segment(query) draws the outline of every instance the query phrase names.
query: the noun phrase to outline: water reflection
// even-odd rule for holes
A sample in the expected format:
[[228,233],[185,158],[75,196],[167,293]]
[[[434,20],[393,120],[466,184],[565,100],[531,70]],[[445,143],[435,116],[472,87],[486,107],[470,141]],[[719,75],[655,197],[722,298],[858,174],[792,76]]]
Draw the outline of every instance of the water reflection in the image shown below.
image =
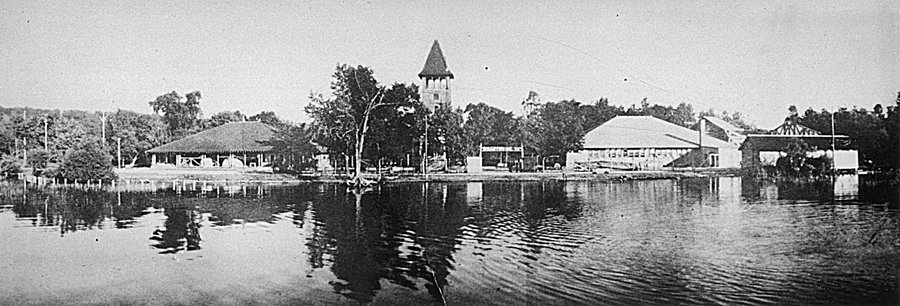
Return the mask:
[[159,249],[161,254],[170,254],[185,250],[191,251],[200,249],[200,244],[201,238],[199,232],[199,214],[193,209],[188,209],[184,207],[172,207],[164,211],[166,217],[164,229],[158,229],[154,231],[150,239],[159,242],[153,246]]
[[890,185],[863,177],[841,177],[834,181],[776,182],[727,177],[617,182],[485,182],[437,184],[392,184],[358,192],[334,184],[307,184],[296,186],[222,186],[182,184],[150,192],[6,188],[1,205],[12,209],[16,219],[10,234],[23,227],[58,227],[62,234],[91,230],[141,231],[145,250],[148,235],[155,254],[212,254],[225,249],[229,256],[208,256],[215,266],[248,267],[234,274],[216,275],[202,282],[255,272],[262,276],[243,285],[259,289],[281,281],[285,287],[324,285],[333,295],[363,303],[416,304],[598,304],[823,303],[878,302],[896,292],[900,237],[896,192]]

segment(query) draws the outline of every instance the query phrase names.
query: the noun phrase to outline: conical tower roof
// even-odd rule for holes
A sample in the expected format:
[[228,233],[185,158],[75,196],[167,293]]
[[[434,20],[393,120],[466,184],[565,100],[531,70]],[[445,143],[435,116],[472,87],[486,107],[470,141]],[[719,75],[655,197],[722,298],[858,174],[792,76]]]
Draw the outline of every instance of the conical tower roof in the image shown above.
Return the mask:
[[448,77],[452,79],[453,75],[448,68],[438,40],[435,40],[433,44],[422,71],[417,75],[421,78],[428,77]]

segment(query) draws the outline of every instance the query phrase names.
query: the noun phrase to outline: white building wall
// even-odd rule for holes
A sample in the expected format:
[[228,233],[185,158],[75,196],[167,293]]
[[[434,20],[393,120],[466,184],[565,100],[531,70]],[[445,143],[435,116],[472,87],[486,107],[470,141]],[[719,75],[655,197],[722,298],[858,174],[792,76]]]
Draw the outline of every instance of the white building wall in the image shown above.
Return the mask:
[[742,158],[742,152],[736,148],[719,148],[719,168],[739,168]]
[[[858,151],[856,150],[837,150],[836,154],[832,154],[832,150],[819,150],[817,151],[809,152],[808,157],[820,157],[824,155],[830,157],[834,157],[835,169],[840,170],[854,170],[859,168]],[[760,157],[760,165],[776,165],[776,162],[779,157],[786,156],[786,153],[777,151],[762,151],[759,153]]]

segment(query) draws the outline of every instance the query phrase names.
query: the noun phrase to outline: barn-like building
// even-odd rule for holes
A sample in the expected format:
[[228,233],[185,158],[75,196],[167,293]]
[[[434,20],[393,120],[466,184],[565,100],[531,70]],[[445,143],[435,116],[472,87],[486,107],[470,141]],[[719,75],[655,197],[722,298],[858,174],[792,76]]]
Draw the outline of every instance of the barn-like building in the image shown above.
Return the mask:
[[690,167],[735,168],[740,167],[741,155],[737,144],[719,139],[651,116],[616,116],[584,135],[583,148],[577,152],[568,153],[566,159],[567,167],[630,169],[658,169],[674,167]]

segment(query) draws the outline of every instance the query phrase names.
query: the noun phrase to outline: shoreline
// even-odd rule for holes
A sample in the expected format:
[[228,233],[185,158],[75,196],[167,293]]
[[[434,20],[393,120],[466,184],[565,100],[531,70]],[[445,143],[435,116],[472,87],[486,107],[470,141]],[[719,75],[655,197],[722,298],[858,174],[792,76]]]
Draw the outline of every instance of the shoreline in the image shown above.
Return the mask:
[[[725,171],[717,169],[697,169],[695,170],[665,171],[614,171],[601,173],[560,171],[529,173],[492,171],[475,174],[465,173],[429,173],[426,180],[422,173],[412,174],[388,174],[379,176],[375,174],[368,174],[364,177],[370,180],[385,183],[426,182],[477,182],[500,181],[608,181],[648,180],[661,179],[679,179],[683,178],[739,175],[738,171],[731,169]],[[234,170],[167,169],[163,170],[141,168],[139,169],[116,169],[116,173],[119,177],[118,181],[154,181],[159,182],[182,181],[213,181],[259,183],[301,183],[310,182],[333,183],[345,183],[350,177],[344,174],[298,174],[268,173]]]

